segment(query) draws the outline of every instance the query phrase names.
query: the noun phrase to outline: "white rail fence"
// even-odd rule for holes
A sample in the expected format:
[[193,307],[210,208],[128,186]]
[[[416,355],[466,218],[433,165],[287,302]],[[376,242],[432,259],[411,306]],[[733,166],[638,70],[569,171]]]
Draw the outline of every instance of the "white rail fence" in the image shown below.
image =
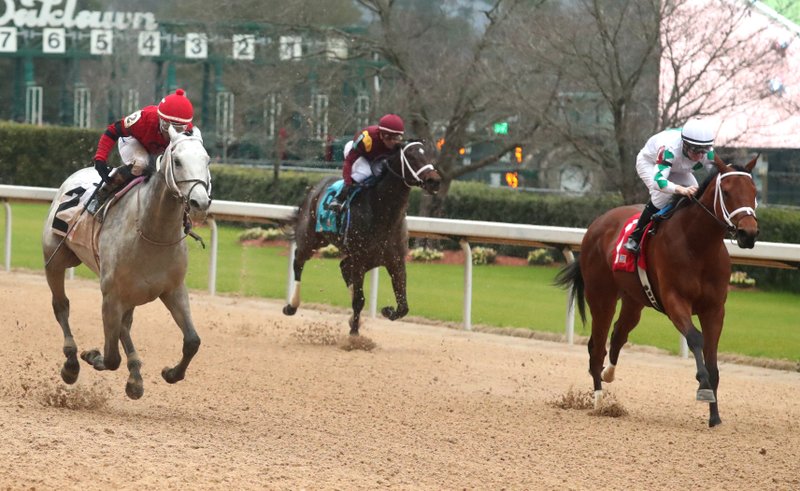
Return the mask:
[[[471,243],[507,244],[534,247],[549,247],[559,249],[570,263],[573,259],[573,251],[579,251],[585,230],[581,228],[560,227],[418,217],[409,216],[406,221],[410,236],[457,240],[465,253],[463,305],[463,328],[471,330],[472,280]],[[217,220],[280,223],[292,216],[296,207],[288,206],[214,200],[211,205],[208,218],[211,234],[209,254],[208,289],[212,295],[216,293],[216,281],[218,246]],[[734,263],[789,269],[800,269],[800,244],[757,242],[754,249],[741,249],[727,240],[725,244]],[[10,272],[11,256],[11,230],[12,218],[10,202],[26,202],[49,203],[55,197],[56,189],[35,187],[0,185],[0,200],[4,203],[6,220],[5,233],[5,270]],[[370,275],[369,311],[372,317],[376,316],[377,307],[378,269],[373,269]],[[574,339],[574,305],[567,299],[566,308],[565,332],[568,343],[572,344]],[[294,279],[292,261],[295,244],[291,243],[287,277],[287,302]],[[681,341],[681,354],[686,355],[685,339]]]

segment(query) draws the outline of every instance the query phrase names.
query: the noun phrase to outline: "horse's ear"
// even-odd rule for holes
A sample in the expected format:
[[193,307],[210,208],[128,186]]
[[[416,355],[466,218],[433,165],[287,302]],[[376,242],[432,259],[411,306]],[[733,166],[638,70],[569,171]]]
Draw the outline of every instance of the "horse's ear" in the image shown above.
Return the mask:
[[168,126],[168,133],[171,141],[174,141],[179,133],[175,129],[171,124],[169,125]]
[[720,173],[723,173],[728,171],[729,170],[728,166],[719,156],[715,151],[714,154],[714,163]]
[[201,139],[202,141],[202,135],[200,130],[197,126],[193,126],[192,129],[192,135],[197,137]]
[[760,153],[756,155],[756,157],[746,164],[745,169],[750,173],[756,164],[760,156]]

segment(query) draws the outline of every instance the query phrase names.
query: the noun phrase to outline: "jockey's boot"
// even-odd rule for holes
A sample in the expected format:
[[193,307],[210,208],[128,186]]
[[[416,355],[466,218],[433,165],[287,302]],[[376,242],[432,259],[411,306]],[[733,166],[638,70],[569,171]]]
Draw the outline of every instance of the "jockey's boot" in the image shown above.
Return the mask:
[[340,192],[327,204],[326,209],[335,213],[340,213],[344,207],[344,204],[349,196],[352,185],[344,185]]
[[100,210],[111,194],[125,185],[133,176],[131,172],[130,166],[124,165],[116,169],[109,177],[109,181],[104,181],[94,194],[90,199],[86,206],[86,211],[92,215],[94,215]]
[[653,215],[659,211],[652,202],[648,202],[641,214],[638,220],[636,227],[629,237],[627,241],[624,245],[625,249],[632,253],[638,253],[643,232],[645,228],[650,221]]

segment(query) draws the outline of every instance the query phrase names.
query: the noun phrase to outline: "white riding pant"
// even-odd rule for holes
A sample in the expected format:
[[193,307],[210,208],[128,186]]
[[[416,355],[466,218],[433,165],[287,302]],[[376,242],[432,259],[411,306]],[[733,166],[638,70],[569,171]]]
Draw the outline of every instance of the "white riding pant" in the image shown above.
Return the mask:
[[[351,176],[354,183],[359,183],[372,176],[372,169],[369,160],[362,156],[359,156],[354,163],[351,170]],[[344,157],[346,158],[353,146],[353,141],[348,141],[344,148]]]
[[[654,178],[657,171],[657,166],[649,163],[646,165],[641,165],[637,161],[637,173],[645,184],[650,194],[652,204],[660,209],[667,205],[672,201],[674,194],[665,192],[660,189]],[[672,171],[669,175],[668,180],[673,183],[686,187],[697,186],[698,182],[692,172],[676,172]]]
[[135,176],[141,176],[148,165],[149,161],[149,153],[139,141],[133,137],[121,137],[118,141],[118,150],[122,161],[124,165],[132,166],[131,173]]

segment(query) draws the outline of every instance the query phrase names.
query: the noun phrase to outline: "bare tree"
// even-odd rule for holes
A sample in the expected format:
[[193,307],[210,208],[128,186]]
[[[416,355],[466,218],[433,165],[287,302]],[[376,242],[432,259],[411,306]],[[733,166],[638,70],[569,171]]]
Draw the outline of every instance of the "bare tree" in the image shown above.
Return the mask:
[[[686,0],[578,0],[573,2],[562,2],[540,13],[531,25],[537,37],[521,51],[521,55],[550,66],[548,71],[558,76],[558,111],[548,107],[540,114],[553,141],[567,141],[570,148],[601,172],[605,189],[619,191],[627,202],[641,201],[644,191],[635,172],[635,156],[648,137],[661,129],[682,125],[689,116],[720,115],[771,96],[766,84],[778,55],[765,43],[753,43],[763,35],[763,27],[753,28],[750,22],[752,7],[749,3],[726,0],[699,3]],[[532,111],[542,108],[540,101],[531,99],[515,85],[519,98]],[[586,101],[599,102],[599,106],[587,107]]]

